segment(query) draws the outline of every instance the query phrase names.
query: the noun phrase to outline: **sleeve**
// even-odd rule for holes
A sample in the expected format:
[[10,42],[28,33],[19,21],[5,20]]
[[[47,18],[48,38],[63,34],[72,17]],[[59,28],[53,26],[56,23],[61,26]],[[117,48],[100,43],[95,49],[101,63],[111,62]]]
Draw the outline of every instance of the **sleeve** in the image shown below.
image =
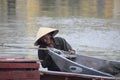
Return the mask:
[[72,50],[72,48],[70,44],[64,39],[63,40],[63,46],[66,51]]
[[[42,59],[41,63],[42,67],[46,68],[47,67],[50,65],[51,65],[51,58],[49,54],[48,55],[48,51],[42,50],[38,50],[38,57],[41,61]],[[40,45],[39,48],[41,48]]]
[[73,50],[70,44],[63,38],[60,38],[59,36],[59,43],[61,47],[62,50],[66,51]]
[[[40,60],[44,60],[46,56],[46,53],[48,53],[44,50],[38,50],[38,57]],[[41,48],[41,46],[38,47]]]
[[45,58],[41,63],[41,64],[44,68],[48,67],[52,64],[51,61],[52,60],[50,56],[47,54]]

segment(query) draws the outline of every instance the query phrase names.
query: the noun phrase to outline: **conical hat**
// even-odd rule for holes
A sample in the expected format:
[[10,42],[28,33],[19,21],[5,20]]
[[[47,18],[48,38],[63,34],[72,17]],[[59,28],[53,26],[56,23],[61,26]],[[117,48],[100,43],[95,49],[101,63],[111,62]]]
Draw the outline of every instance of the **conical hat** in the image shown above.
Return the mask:
[[41,38],[47,34],[52,32],[53,33],[52,36],[55,36],[58,32],[58,30],[56,29],[43,27],[40,27],[38,32],[36,38],[34,45],[37,46],[38,44],[38,42],[40,39]]

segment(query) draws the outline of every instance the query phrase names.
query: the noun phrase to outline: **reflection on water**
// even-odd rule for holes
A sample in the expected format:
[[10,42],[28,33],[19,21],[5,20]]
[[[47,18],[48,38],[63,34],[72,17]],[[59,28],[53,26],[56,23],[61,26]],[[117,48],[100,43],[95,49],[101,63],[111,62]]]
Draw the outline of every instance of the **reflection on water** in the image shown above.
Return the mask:
[[[93,56],[100,57],[108,59],[119,60],[120,54],[119,56],[120,50],[120,35],[120,31],[119,8],[120,6],[116,4],[120,1],[118,0],[0,0],[0,40],[0,44],[3,43],[6,45],[10,45],[28,47],[34,47],[34,45],[33,45],[37,31],[40,26],[54,27],[60,30],[60,33],[56,36],[60,36],[65,38],[73,47],[78,53],[91,55]],[[22,57],[28,57],[37,58],[37,50],[25,49],[14,48],[10,48],[0,47],[0,55],[3,56],[8,56],[13,55],[21,58]]]
[[[31,17],[41,16],[56,17],[72,17],[70,16],[76,17],[81,16],[90,17],[107,18],[120,18],[120,4],[119,6],[120,1],[118,0],[0,0],[0,16],[9,17],[8,15],[16,15],[17,18],[22,19],[27,19]],[[1,21],[3,20],[2,18]]]

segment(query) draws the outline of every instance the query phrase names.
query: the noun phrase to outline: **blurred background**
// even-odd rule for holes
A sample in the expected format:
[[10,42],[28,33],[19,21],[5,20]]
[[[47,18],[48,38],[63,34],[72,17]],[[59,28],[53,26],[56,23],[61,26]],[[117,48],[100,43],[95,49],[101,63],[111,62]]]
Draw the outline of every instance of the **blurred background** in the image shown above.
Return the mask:
[[37,59],[37,50],[35,49],[25,49],[25,48],[34,47],[34,41],[36,37],[36,34],[40,26],[41,27],[48,27],[55,28],[60,30],[59,34],[55,35],[62,37],[66,39],[76,51],[79,54],[83,54],[101,58],[113,60],[120,60],[120,8],[120,0],[0,0],[0,45],[19,46],[24,48],[6,47],[0,46],[0,57],[8,57],[12,56],[20,58],[28,58]]

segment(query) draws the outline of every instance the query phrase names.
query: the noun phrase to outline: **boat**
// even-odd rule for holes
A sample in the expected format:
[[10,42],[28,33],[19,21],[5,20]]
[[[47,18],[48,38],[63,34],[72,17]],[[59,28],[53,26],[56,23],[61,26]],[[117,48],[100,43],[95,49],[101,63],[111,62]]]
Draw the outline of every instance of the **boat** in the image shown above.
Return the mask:
[[13,57],[2,57],[4,56],[0,57],[0,80],[40,80],[40,75],[39,66],[40,66],[37,62],[37,60],[30,59],[20,58],[15,58],[15,56]]
[[55,51],[54,49],[49,49],[49,54],[52,58],[56,64],[60,69],[62,72],[74,73],[88,75],[100,76],[107,77],[114,77],[114,75],[107,73],[101,70],[104,68],[106,68],[107,70],[108,66],[109,65],[113,63],[118,63],[116,64],[120,63],[115,61],[110,61],[102,59],[89,56],[78,54],[73,55],[69,56],[68,57],[67,53],[64,52],[66,51],[61,51],[63,52],[61,53],[65,55],[60,55],[61,54],[57,52],[59,51]]
[[81,74],[69,72],[65,72],[61,71],[60,72],[56,71],[47,71],[39,69],[41,68],[39,64],[39,61],[38,60],[34,60],[22,58],[17,58],[14,57],[10,58],[0,58],[0,80],[116,80],[116,78],[111,76],[99,76],[95,75]]
[[[54,49],[49,49],[49,53],[53,59],[56,63],[58,62],[57,66],[58,65],[61,70],[62,71],[46,71],[40,70],[41,66],[40,68],[39,60],[34,60],[16,57],[0,57],[0,80],[31,80],[114,80],[119,79],[109,74],[101,72],[102,71],[94,70],[99,67],[94,67],[98,65],[96,64],[88,64],[89,62],[85,64],[84,63],[82,60],[82,62],[78,61],[81,60],[82,58],[80,59],[78,58],[81,57],[83,57],[77,54],[73,55],[68,55],[64,52],[66,54],[61,55],[57,53]],[[87,57],[84,57],[83,60],[84,60],[89,59],[90,61],[90,59],[94,61],[94,59],[92,58],[88,59],[90,58],[86,56]],[[94,68],[96,68],[94,69],[90,68],[90,66]],[[12,46],[8,46],[6,47],[10,47]],[[101,64],[102,66],[102,61]]]

